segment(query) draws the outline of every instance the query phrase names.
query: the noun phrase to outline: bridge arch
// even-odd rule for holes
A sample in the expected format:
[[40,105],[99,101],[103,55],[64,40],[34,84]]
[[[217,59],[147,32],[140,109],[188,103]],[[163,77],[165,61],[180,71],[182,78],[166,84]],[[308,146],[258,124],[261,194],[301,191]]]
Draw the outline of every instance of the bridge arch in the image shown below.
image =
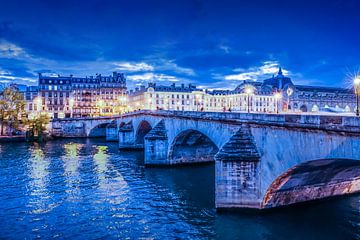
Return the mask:
[[119,129],[125,125],[127,123],[123,121],[122,120],[119,124]]
[[169,148],[168,157],[169,160],[176,163],[190,163],[209,162],[214,161],[214,156],[219,150],[216,144],[205,134],[197,130],[191,129],[186,129],[188,130],[181,131],[173,140],[170,144]]
[[300,106],[300,111],[303,112],[308,112],[308,108],[306,104],[304,104]]
[[111,123],[107,122],[105,123],[101,123],[91,128],[87,136],[90,137],[106,137],[106,130],[107,126]]
[[360,192],[360,161],[358,160],[336,158],[338,159],[322,159],[303,162],[291,168],[274,180],[267,190],[261,204],[263,208],[279,207],[303,202],[336,196]]
[[144,144],[144,139],[145,135],[149,133],[151,131],[152,127],[148,120],[142,120],[139,124],[136,131],[135,140],[135,144]]

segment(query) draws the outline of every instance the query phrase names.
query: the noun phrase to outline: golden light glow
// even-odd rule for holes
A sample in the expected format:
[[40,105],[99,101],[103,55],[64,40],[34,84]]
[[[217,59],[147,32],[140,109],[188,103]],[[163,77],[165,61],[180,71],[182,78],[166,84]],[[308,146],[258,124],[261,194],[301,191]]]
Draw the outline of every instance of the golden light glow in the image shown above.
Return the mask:
[[75,99],[71,98],[69,100],[69,106],[72,107],[74,106],[74,100]]
[[127,100],[127,98],[123,96],[119,96],[118,99],[119,102],[126,102]]
[[358,76],[354,78],[354,82],[355,86],[359,86],[360,84],[360,76]]
[[281,93],[278,92],[274,94],[274,97],[277,99],[281,99],[282,97]]
[[245,93],[249,95],[252,94],[253,94],[254,91],[252,87],[251,86],[247,86],[246,88],[245,86]]
[[34,101],[39,107],[41,104],[41,98],[40,97],[36,97],[34,100]]
[[104,106],[104,101],[102,100],[98,100],[97,102],[97,106],[102,107]]

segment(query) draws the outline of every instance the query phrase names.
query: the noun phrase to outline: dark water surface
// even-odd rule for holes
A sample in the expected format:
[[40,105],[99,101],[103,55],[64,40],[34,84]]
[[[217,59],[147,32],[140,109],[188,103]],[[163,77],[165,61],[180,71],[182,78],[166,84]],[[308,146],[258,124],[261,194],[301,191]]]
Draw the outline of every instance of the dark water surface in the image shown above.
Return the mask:
[[315,203],[300,207],[285,209],[258,214],[240,213],[216,213],[214,206],[214,165],[174,168],[144,168],[142,153],[120,153],[115,143],[107,143],[101,140],[85,140],[59,140],[42,144],[33,144],[17,143],[0,145],[0,239],[22,239],[47,238],[70,239],[185,239],[360,239],[360,195]]

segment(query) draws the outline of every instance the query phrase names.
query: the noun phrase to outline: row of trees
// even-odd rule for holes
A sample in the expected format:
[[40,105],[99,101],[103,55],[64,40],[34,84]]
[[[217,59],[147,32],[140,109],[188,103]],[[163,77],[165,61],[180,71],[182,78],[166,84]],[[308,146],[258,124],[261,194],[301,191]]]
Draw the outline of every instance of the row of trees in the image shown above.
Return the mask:
[[47,115],[40,112],[35,116],[29,117],[28,113],[25,110],[26,102],[22,93],[15,87],[10,85],[3,87],[0,91],[0,135],[13,135],[19,133],[27,133],[27,136],[35,137],[39,136],[41,137],[46,130],[46,126],[49,122],[49,118]]

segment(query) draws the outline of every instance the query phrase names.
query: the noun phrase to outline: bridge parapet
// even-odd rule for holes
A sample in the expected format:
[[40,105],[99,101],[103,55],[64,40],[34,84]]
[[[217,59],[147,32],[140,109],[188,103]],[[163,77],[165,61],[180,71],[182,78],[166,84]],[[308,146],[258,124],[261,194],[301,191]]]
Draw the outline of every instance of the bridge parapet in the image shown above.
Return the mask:
[[229,124],[240,124],[245,123],[249,124],[277,126],[293,128],[299,128],[316,129],[345,132],[360,133],[360,118],[352,116],[325,115],[293,114],[272,114],[250,113],[239,113],[217,112],[204,112],[182,111],[167,111],[161,110],[157,111],[143,110],[142,111],[134,112],[123,115],[123,119],[139,116],[151,116],[163,118],[172,118],[209,121],[216,121],[225,122]]

